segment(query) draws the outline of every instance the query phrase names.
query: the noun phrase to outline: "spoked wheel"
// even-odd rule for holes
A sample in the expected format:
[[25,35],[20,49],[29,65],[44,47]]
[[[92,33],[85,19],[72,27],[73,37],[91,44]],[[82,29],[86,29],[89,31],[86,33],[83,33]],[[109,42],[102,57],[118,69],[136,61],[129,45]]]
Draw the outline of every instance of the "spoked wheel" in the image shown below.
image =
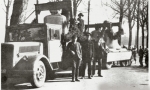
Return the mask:
[[39,61],[34,64],[36,65],[34,69],[34,73],[31,81],[32,86],[38,88],[36,87],[40,87],[43,86],[46,78],[46,71],[44,63],[41,61]]

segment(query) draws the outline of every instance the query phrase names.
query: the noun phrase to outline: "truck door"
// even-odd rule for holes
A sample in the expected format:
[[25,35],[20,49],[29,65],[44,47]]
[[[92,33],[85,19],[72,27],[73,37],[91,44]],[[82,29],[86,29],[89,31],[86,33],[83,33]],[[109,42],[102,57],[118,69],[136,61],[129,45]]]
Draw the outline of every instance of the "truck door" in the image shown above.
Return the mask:
[[60,41],[61,39],[62,29],[62,25],[56,24],[50,24],[46,23],[47,27],[47,31],[48,35],[47,34],[48,38],[48,57],[50,60],[50,62],[60,62],[62,57],[62,46]]

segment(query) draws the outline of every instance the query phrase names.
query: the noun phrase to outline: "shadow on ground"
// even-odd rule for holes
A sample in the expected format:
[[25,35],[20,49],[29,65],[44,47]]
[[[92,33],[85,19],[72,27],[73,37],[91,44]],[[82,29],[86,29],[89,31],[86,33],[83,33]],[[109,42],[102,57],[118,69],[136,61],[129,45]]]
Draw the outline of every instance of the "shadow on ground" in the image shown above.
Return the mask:
[[[33,87],[32,86],[30,83],[26,82],[21,81],[23,82],[21,84],[20,81],[18,85],[18,82],[13,83],[9,83],[1,84],[2,90],[16,90],[29,89],[37,89]],[[61,74],[56,75],[56,78],[53,80],[47,80],[45,81],[49,83],[62,82],[71,82],[71,74],[63,74],[65,75]]]

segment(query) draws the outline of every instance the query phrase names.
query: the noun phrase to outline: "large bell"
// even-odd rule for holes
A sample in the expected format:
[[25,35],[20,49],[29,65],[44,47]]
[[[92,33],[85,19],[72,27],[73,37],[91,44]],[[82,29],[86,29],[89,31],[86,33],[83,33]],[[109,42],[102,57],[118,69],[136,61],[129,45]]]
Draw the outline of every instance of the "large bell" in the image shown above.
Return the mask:
[[107,38],[106,44],[109,49],[117,49],[115,50],[121,49],[121,47],[118,43],[118,39],[114,40],[113,40],[108,37]]

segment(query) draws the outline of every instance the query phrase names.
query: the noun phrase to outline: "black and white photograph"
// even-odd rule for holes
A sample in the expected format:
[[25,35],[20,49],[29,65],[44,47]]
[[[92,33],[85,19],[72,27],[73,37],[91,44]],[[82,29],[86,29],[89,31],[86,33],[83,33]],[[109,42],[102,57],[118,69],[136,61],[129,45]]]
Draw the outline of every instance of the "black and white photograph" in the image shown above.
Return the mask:
[[1,90],[150,90],[149,55],[149,0],[0,0],[0,25],[1,61]]

